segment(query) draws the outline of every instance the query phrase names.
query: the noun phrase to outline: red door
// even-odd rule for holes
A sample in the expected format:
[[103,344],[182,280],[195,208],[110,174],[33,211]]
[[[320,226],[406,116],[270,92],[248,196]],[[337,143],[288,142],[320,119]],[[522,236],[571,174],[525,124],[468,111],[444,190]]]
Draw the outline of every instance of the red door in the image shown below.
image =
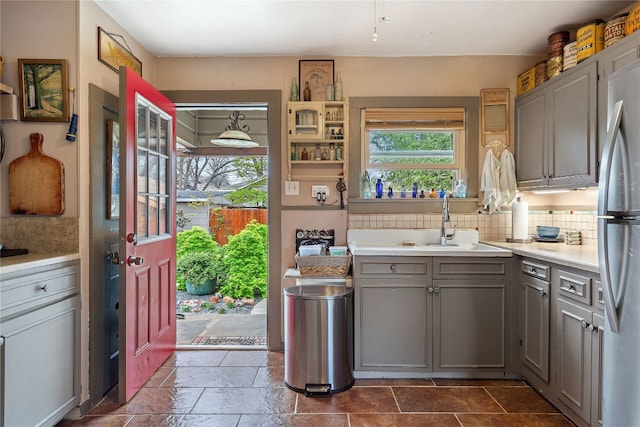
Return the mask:
[[176,341],[175,290],[175,166],[175,105],[146,82],[125,67],[120,67],[120,138],[121,142],[120,177],[120,252],[121,256],[120,277],[119,398],[121,403],[128,401],[174,350]]

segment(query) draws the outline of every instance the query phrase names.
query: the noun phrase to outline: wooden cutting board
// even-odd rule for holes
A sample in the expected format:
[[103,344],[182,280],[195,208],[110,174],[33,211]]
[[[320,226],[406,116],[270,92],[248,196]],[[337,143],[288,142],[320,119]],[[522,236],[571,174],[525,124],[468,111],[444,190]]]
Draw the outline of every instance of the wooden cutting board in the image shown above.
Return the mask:
[[41,133],[32,133],[30,137],[31,151],[27,154],[12,161],[9,166],[9,202],[11,214],[34,215],[61,215],[64,211],[64,164],[58,160],[45,155],[42,150],[44,138]]

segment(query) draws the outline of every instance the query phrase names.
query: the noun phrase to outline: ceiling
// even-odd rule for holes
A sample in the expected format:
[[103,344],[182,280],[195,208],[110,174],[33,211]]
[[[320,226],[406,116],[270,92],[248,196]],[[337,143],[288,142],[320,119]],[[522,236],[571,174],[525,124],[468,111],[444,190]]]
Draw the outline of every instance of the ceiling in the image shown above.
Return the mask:
[[[500,55],[527,55],[546,54],[548,35],[561,30],[574,31],[584,24],[597,18],[607,20],[631,6],[635,1],[594,0],[532,1],[497,0],[491,1],[471,0],[230,0],[94,0],[97,4],[148,50],[157,57],[224,56],[285,56],[308,57],[364,56],[387,57],[417,56]],[[375,25],[379,36],[377,42],[371,41]]]

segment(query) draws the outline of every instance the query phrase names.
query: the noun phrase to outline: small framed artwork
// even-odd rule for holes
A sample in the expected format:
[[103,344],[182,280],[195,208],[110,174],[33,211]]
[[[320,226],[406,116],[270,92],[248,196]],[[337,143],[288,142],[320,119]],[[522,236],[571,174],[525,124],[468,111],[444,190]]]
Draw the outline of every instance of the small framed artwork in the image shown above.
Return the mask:
[[119,141],[120,135],[120,131],[119,122],[112,120],[108,120],[107,127],[106,179],[106,213],[107,219],[114,219],[119,218],[119,177],[120,145]]
[[18,59],[19,71],[19,85],[21,100],[20,106],[21,114],[21,120],[28,121],[53,122],[65,122],[69,120],[67,59]]
[[325,101],[325,86],[334,84],[334,60],[299,60],[299,73],[300,95],[300,99],[304,99],[304,91],[308,83],[311,93],[311,97],[310,101]]

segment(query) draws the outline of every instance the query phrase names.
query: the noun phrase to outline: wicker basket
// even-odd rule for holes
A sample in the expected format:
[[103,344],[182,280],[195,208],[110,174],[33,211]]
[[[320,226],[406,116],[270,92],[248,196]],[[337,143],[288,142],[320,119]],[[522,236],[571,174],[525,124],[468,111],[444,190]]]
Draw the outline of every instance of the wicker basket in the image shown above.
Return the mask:
[[351,253],[344,256],[330,256],[322,255],[300,256],[298,253],[295,258],[301,275],[307,277],[344,277],[348,274],[351,263]]

